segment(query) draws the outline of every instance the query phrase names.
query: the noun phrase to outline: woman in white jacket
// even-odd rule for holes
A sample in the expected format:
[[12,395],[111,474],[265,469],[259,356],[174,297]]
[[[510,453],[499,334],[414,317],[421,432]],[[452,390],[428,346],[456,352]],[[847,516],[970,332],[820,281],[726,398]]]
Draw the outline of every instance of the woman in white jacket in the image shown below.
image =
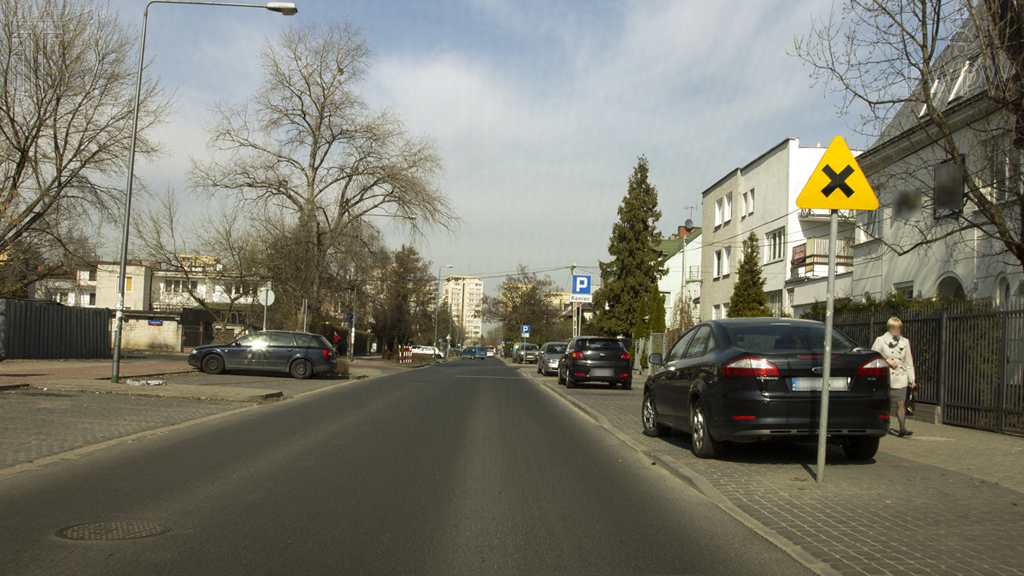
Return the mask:
[[887,333],[877,337],[872,346],[872,350],[879,352],[890,366],[890,398],[897,400],[897,415],[899,423],[898,437],[908,437],[913,433],[906,430],[906,403],[908,388],[916,387],[914,367],[909,340],[901,336],[902,323],[897,317],[892,317],[886,322]]

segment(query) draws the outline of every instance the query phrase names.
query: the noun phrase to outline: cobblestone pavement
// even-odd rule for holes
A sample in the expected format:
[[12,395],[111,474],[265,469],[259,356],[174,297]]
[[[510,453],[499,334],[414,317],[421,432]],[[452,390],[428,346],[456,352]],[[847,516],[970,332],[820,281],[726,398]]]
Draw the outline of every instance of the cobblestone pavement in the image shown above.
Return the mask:
[[[51,380],[59,380],[77,378],[109,378],[111,374],[111,359],[92,359],[82,360],[72,359],[70,360],[9,360],[0,364],[0,385],[29,383],[34,384]],[[160,355],[132,356],[122,359],[119,374],[123,377],[195,370],[187,362],[187,354],[162,354]]]
[[67,451],[146,431],[168,426],[251,405],[247,403],[208,401],[102,394],[69,393],[28,389],[0,392],[0,469],[26,463]]
[[702,479],[709,497],[732,505],[757,524],[829,566],[822,572],[843,575],[978,574],[1024,574],[1024,481],[1021,477],[1023,439],[961,428],[913,423],[917,434],[910,439],[886,438],[874,463],[850,463],[840,448],[830,446],[824,484],[815,484],[813,472],[817,452],[814,444],[783,443],[736,445],[720,460],[700,460],[691,455],[689,437],[677,433],[659,439],[642,436],[640,419],[641,385],[630,391],[597,386],[567,390],[550,377],[538,378],[543,384],[601,414],[609,426],[647,454],[679,465],[684,472]]

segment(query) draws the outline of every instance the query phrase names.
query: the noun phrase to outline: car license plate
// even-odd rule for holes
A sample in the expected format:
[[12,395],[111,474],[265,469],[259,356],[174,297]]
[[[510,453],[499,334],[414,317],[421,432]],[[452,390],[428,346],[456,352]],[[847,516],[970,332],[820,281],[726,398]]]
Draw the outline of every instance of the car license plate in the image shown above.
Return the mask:
[[591,370],[589,375],[593,377],[609,377],[614,376],[614,372],[612,369],[604,368],[591,369]]
[[[822,387],[823,378],[817,377],[795,377],[791,379],[791,389],[794,391],[820,391]],[[849,378],[845,377],[830,377],[829,391],[847,391],[849,386]]]

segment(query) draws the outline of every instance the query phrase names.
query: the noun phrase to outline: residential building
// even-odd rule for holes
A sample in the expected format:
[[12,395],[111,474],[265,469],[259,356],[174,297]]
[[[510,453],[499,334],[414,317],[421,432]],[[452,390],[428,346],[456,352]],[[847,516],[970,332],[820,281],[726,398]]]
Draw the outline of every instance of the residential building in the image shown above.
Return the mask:
[[661,242],[658,248],[665,259],[663,267],[666,274],[659,279],[659,290],[663,297],[666,314],[665,323],[668,328],[674,328],[679,314],[677,308],[689,302],[691,317],[696,318],[698,313],[693,302],[699,302],[700,286],[700,262],[701,228],[692,226],[679,226],[677,232]]
[[[801,147],[798,138],[788,138],[745,165],[731,171],[702,193],[702,213],[704,225],[701,243],[699,302],[700,320],[728,317],[729,304],[736,278],[735,272],[742,256],[742,242],[753,232],[758,238],[769,305],[777,315],[797,315],[816,301],[824,301],[827,267],[829,215],[827,211],[797,209],[796,200],[825,151],[823,146]],[[855,226],[852,213],[842,212],[839,227],[839,264],[836,294],[849,295],[852,270],[850,246]]]
[[[857,213],[858,228],[852,251],[854,266],[852,292],[855,297],[883,298],[894,291],[917,299],[940,295],[957,298],[991,298],[997,305],[1024,296],[1024,277],[1020,263],[1001,242],[988,234],[994,230],[990,225],[964,226],[968,222],[983,222],[974,203],[955,197],[953,208],[938,208],[934,174],[938,166],[950,163],[949,153],[944,149],[931,120],[919,103],[907,103],[896,113],[879,138],[858,160],[881,203],[877,210]],[[1011,143],[1014,118],[987,95],[986,66],[972,20],[968,20],[957,34],[960,41],[941,52],[932,67],[940,73],[931,91],[936,106],[943,107],[944,118],[969,173],[996,208],[1002,208],[1009,222],[1016,222],[1015,234],[1020,235],[1021,169],[1020,152]]]
[[474,344],[481,342],[483,326],[482,314],[484,285],[482,279],[478,276],[454,275],[447,275],[442,288],[442,301],[448,304],[453,323],[464,328],[463,342],[453,343],[461,345]]

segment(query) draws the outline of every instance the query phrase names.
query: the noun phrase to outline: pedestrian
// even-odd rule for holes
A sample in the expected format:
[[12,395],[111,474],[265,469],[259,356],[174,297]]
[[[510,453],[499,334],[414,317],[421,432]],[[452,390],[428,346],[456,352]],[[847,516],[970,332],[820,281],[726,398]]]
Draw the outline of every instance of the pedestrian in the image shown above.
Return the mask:
[[336,353],[340,355],[341,352],[340,347],[340,343],[342,339],[341,335],[335,330],[333,338],[333,342],[335,349]]
[[899,425],[898,436],[902,438],[912,435],[911,431],[906,430],[906,402],[909,389],[916,387],[915,373],[909,340],[901,335],[902,323],[898,317],[891,317],[886,324],[887,332],[877,338],[872,346],[872,350],[879,352],[890,367],[890,398],[897,400],[897,414]]

